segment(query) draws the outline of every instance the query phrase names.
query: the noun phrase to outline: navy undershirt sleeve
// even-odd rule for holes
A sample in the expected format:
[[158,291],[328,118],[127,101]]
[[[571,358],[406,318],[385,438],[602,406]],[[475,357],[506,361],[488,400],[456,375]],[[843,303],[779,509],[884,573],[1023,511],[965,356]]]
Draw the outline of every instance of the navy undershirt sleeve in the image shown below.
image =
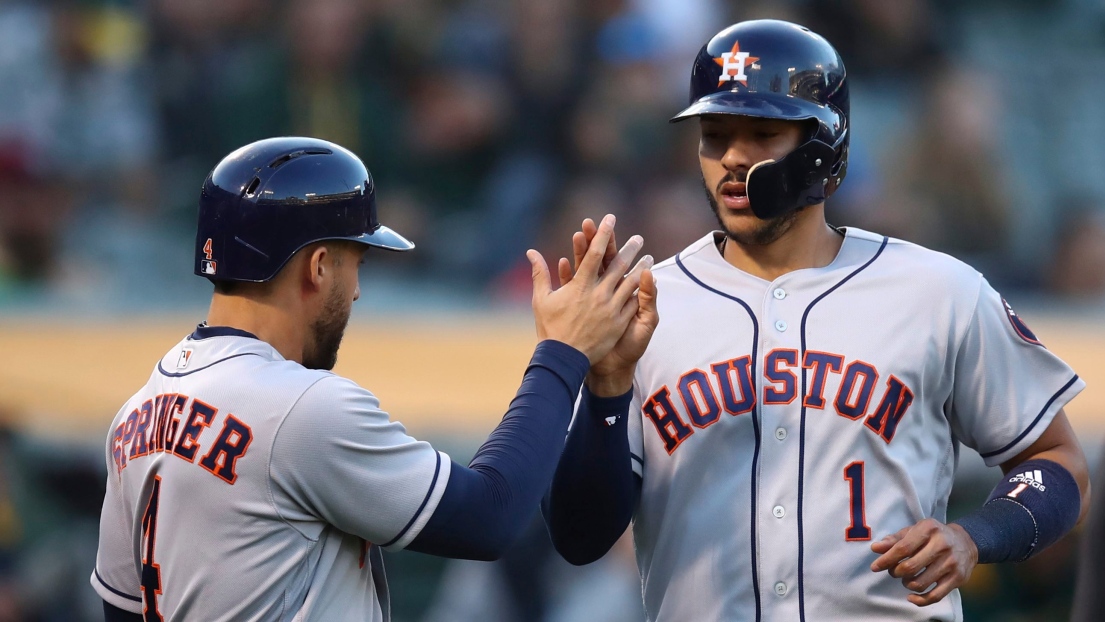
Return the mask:
[[419,534],[406,548],[411,550],[445,557],[490,560],[499,558],[528,525],[543,493],[547,490],[563,446],[574,403],[589,367],[588,358],[576,349],[555,340],[545,340],[537,346],[518,391],[503,419],[466,467],[453,463],[446,488],[432,516]]
[[104,600],[103,605],[105,622],[143,622],[143,617],[141,614],[128,612],[116,607],[105,601]]
[[550,490],[543,501],[542,509],[554,547],[565,560],[576,565],[591,563],[605,555],[624,532],[632,519],[640,493],[641,479],[632,470],[627,431],[627,422],[631,393],[611,398],[598,398],[584,388],[577,415],[573,423]]

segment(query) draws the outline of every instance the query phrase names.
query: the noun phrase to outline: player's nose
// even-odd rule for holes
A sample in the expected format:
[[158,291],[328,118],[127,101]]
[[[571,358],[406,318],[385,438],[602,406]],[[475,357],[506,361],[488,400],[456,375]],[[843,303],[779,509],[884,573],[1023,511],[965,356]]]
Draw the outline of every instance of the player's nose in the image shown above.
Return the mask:
[[742,169],[747,170],[755,163],[748,153],[750,153],[746,143],[738,139],[733,139],[729,144],[721,160],[722,165],[727,169],[731,171],[738,172]]

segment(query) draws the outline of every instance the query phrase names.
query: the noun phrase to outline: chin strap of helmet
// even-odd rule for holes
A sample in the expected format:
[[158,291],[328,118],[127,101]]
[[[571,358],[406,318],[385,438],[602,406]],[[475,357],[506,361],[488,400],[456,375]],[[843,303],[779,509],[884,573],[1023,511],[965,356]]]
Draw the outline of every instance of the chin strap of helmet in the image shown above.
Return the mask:
[[749,170],[746,181],[746,192],[752,213],[760,219],[772,219],[806,206],[823,202],[835,188],[832,172],[836,157],[833,147],[819,140],[810,140],[796,149],[780,160],[767,160],[757,163]]

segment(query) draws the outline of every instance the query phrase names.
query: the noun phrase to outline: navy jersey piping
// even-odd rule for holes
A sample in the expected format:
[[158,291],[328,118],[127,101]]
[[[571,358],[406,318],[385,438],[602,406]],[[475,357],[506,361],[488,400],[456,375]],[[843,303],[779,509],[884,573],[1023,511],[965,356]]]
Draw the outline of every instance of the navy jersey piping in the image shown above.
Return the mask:
[[1061,388],[1051,397],[1030,425],[1015,439],[1004,447],[994,451],[980,454],[982,458],[986,458],[998,455],[1012,448],[1018,443],[1036,426],[1055,400],[1065,393],[1080,377],[1076,374]]
[[214,337],[229,336],[257,339],[256,335],[244,330],[226,326],[209,326],[202,322],[188,338],[192,340],[201,340]]
[[[757,511],[757,476],[758,462],[761,440],[759,413],[759,399],[756,399],[752,414],[755,444],[750,479],[751,498],[750,509],[750,536],[752,580],[756,609],[755,621],[759,622],[761,618],[761,605],[758,578],[757,547],[756,533]],[[691,281],[703,288],[722,297],[736,302],[741,305],[748,314],[753,326],[753,333],[751,359],[751,372],[754,390],[758,378],[757,371],[758,321],[748,304],[736,297],[716,289],[707,285],[692,274],[683,263],[677,254],[675,260],[677,265]]]
[[866,262],[816,298],[809,304],[803,314],[801,324],[801,353],[799,357],[799,363],[802,367],[802,384],[799,396],[802,405],[800,423],[797,515],[798,537],[798,584],[799,612],[801,622],[805,622],[804,605],[804,552],[803,529],[803,501],[804,467],[805,427],[807,408],[805,404],[805,398],[807,387],[807,372],[804,362],[806,351],[806,323],[811,310],[819,302],[869,266],[880,256],[888,244],[889,238],[884,236],[881,245],[874,255]]
[[161,361],[158,362],[158,371],[163,375],[169,377],[183,377],[204,370],[222,362],[242,356],[261,356],[261,353],[249,352],[235,354],[211,363],[205,366],[184,372],[166,372],[161,365]]
[[135,597],[116,589],[107,583],[98,572],[98,568],[94,568],[94,573],[98,581],[107,589],[114,594],[131,601],[141,603],[142,599],[139,597]]
[[435,467],[435,471],[428,490],[420,506],[396,537],[380,546],[385,547],[390,546],[401,539],[410,529],[418,518],[422,513],[435,489],[436,483],[439,476],[441,464],[441,453],[436,454],[437,459]]

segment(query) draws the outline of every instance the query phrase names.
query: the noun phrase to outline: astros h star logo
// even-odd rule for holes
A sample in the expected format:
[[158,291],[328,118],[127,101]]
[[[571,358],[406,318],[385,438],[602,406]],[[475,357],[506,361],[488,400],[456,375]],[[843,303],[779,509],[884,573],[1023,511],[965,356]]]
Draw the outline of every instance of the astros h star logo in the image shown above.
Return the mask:
[[719,58],[714,58],[714,62],[722,67],[722,72],[719,80],[718,87],[722,86],[726,81],[738,81],[747,87],[747,76],[745,72],[746,66],[759,60],[759,57],[751,57],[748,52],[741,52],[739,41],[734,41],[731,51],[721,54]]

